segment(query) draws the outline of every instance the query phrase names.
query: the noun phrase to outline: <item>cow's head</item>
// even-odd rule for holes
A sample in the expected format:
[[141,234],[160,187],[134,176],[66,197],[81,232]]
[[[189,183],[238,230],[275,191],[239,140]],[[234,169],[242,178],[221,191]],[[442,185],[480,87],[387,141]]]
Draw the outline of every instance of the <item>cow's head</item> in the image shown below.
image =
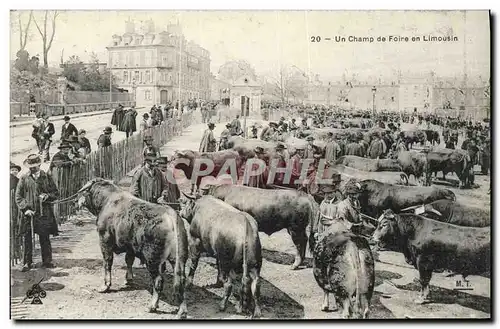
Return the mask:
[[180,216],[188,221],[188,223],[192,223],[191,222],[195,212],[195,208],[196,200],[200,198],[202,196],[200,195],[190,195],[183,192],[182,193],[181,191],[182,195],[179,200],[181,210],[180,210],[179,214]]
[[399,245],[398,240],[399,242],[400,232],[397,220],[397,215],[390,209],[384,211],[382,215],[377,219],[378,223],[376,230],[373,234],[372,239],[378,246],[382,248],[386,248],[395,247]]
[[88,209],[91,213],[95,215],[99,212],[100,208],[106,201],[109,196],[117,192],[120,189],[110,181],[100,178],[94,178],[88,182],[81,188],[77,192],[77,197],[75,202],[75,206],[79,211],[83,208]]

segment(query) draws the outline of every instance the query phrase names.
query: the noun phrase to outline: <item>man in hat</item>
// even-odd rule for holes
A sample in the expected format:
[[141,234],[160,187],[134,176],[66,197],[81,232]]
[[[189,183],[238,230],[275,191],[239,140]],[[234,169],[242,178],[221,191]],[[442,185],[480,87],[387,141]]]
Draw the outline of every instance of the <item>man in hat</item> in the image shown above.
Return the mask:
[[[276,168],[281,170],[286,169],[289,156],[283,143],[279,142],[275,148],[276,152],[274,157],[272,161],[271,162],[272,165],[276,165]],[[285,172],[276,172],[273,184],[280,186],[282,186],[284,182],[285,174]]]
[[19,180],[18,175],[21,170],[21,167],[17,165],[12,162],[10,162],[10,188],[11,190],[15,190],[17,186]]
[[314,140],[315,140],[313,136],[309,136],[306,138],[307,144],[307,145],[305,149],[305,158],[308,159],[314,159],[322,156],[323,152],[319,146],[314,145]]
[[325,160],[328,166],[329,165],[333,165],[336,161],[341,152],[341,150],[340,146],[335,139],[332,132],[328,132],[328,136],[327,143],[325,147]]
[[81,146],[79,142],[79,140],[77,136],[71,135],[67,140],[67,141],[71,146],[72,147],[69,153],[69,155],[70,159],[75,160],[83,157],[79,151]]
[[36,115],[36,119],[33,121],[32,126],[33,130],[31,135],[33,139],[35,139],[39,154],[42,154],[42,149],[41,140],[40,140],[42,132],[44,128],[43,127],[44,121],[41,113],[37,113]]
[[213,123],[209,123],[208,125],[208,129],[206,129],[204,133],[200,143],[199,152],[215,152],[216,150],[216,143],[217,143],[213,133],[214,127],[215,129],[215,124]]
[[86,132],[84,129],[80,129],[79,132],[78,141],[80,145],[84,152],[84,157],[91,153],[91,147],[90,142],[86,137]]
[[140,123],[140,132],[141,130],[144,134],[146,136],[150,135],[150,129],[152,126],[152,125],[149,114],[148,113],[144,113],[143,115],[143,119]]
[[381,139],[380,133],[376,132],[373,135],[373,140],[370,145],[367,151],[367,157],[371,159],[377,159],[382,158],[385,153],[386,155],[387,149],[385,142]]
[[70,155],[71,151],[73,147],[72,146],[69,142],[65,141],[64,141],[58,146],[59,152],[55,153],[49,166],[49,172],[52,172],[53,167],[60,167],[69,168],[74,163]]
[[228,148],[227,145],[230,135],[231,137],[230,132],[231,124],[229,123],[225,125],[226,129],[223,130],[220,136],[219,148],[219,152],[221,150],[224,150]]
[[283,117],[281,117],[279,122],[278,125],[278,126],[282,132],[287,132],[288,130],[288,126],[286,122],[285,123],[285,118]]
[[31,224],[33,224],[33,232],[39,235],[39,239],[43,265],[46,269],[54,267],[52,263],[52,250],[50,240],[50,234],[57,235],[57,225],[53,211],[53,206],[51,202],[55,201],[58,197],[58,190],[51,176],[39,169],[42,162],[40,156],[36,154],[30,154],[23,163],[30,171],[23,175],[20,179],[15,192],[15,201],[20,213],[19,231],[23,239],[23,264],[22,271],[28,271],[33,266],[32,253],[33,249]]
[[173,170],[169,166],[169,161],[167,156],[157,158],[155,163],[158,168],[162,173],[165,179],[166,183],[166,187],[157,201],[160,204],[164,204],[168,205],[176,210],[180,210],[179,204],[177,204],[180,197],[180,191],[178,186],[175,180]]
[[243,130],[242,130],[240,121],[239,120],[239,115],[236,115],[236,117],[231,123],[231,136],[238,136],[243,134]]
[[253,123],[251,127],[251,134],[250,138],[253,139],[257,139],[258,137],[258,131],[257,124],[255,123]]
[[157,203],[164,190],[167,189],[166,179],[161,171],[156,167],[155,160],[157,159],[155,154],[150,153],[145,156],[144,164],[134,175],[130,188],[130,192],[135,196],[152,203]]
[[291,187],[296,188],[301,185],[295,182],[300,179],[300,177],[302,170],[302,161],[304,157],[305,150],[305,146],[301,145],[297,145],[295,148],[295,152],[293,156],[291,158],[292,166],[292,170],[291,177],[289,185]]
[[289,126],[289,130],[293,133],[298,129],[298,127],[296,123],[296,119],[294,118],[293,117]]
[[480,144],[479,149],[480,147],[479,156],[479,163],[481,167],[481,174],[484,175],[488,175],[488,173],[490,166],[491,154],[491,150],[490,139],[483,135],[481,135],[480,138]]
[[49,150],[52,142],[52,137],[55,133],[55,129],[53,123],[49,121],[49,115],[45,112],[42,116],[42,124],[40,128],[41,129],[39,137],[41,153],[42,157],[42,161],[50,161],[50,156]]
[[103,130],[103,134],[100,135],[97,142],[98,146],[99,149],[105,147],[107,147],[111,145],[111,134],[113,133],[112,128],[108,126]]
[[122,127],[121,125],[122,130],[126,132],[126,139],[134,134],[132,133],[136,131],[136,120],[137,112],[134,107],[130,107],[132,108],[127,109],[124,116],[122,123]]
[[269,125],[262,130],[261,134],[260,139],[264,141],[269,141],[274,135],[276,131],[277,125],[275,122],[269,122]]
[[65,116],[64,119],[65,123],[63,125],[61,129],[61,141],[66,140],[72,135],[76,136],[78,135],[78,131],[74,125],[70,122],[70,118],[69,116]]
[[148,154],[155,157],[155,158],[160,156],[160,152],[159,148],[153,145],[153,137],[151,136],[145,136],[144,139],[144,143],[146,144],[143,150],[143,154],[145,158]]
[[[267,186],[268,172],[268,164],[266,155],[264,149],[261,147],[256,147],[254,150],[254,154],[255,154],[254,158],[257,159],[264,161],[266,167],[262,174],[248,177],[248,182],[246,182],[246,185],[250,187],[261,188],[266,188]],[[253,164],[252,167],[252,171],[255,172],[259,169],[259,165],[257,164]]]

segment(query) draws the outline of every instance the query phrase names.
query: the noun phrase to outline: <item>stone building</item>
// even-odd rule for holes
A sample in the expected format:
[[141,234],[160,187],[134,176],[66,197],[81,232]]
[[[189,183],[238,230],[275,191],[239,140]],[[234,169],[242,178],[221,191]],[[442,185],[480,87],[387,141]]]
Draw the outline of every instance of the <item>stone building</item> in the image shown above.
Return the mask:
[[230,92],[230,105],[232,108],[236,108],[240,109],[244,100],[244,97],[248,97],[249,116],[256,116],[261,115],[261,102],[262,88],[260,84],[253,80],[248,76],[243,76],[238,79],[235,82],[232,86]]
[[135,93],[137,105],[150,106],[154,104],[163,104],[169,101],[174,102],[181,98],[182,102],[193,98],[210,99],[210,53],[195,43],[185,39],[180,25],[174,24],[169,24],[166,31],[156,32],[154,24],[151,20],[144,23],[137,30],[134,23],[130,21],[126,22],[125,33],[121,35],[116,34],[112,36],[112,44],[107,48],[109,55],[109,65],[117,86]]

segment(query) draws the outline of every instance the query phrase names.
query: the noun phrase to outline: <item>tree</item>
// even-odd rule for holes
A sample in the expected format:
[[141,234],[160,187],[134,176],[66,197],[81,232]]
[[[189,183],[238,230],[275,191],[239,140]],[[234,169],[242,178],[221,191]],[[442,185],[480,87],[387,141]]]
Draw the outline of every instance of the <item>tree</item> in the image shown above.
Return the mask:
[[110,77],[110,71],[108,70],[101,72],[99,65],[100,63],[97,54],[94,53],[90,54],[91,58],[89,64],[84,64],[78,56],[71,56],[64,64],[63,76],[64,76],[69,80],[79,85],[82,91],[109,91]]
[[62,73],[68,80],[78,84],[79,83],[83,80],[83,73],[84,65],[83,63],[78,56],[72,55],[64,64],[63,73]]
[[[43,67],[48,70],[48,54],[52,44],[56,30],[56,20],[59,15],[58,11],[53,11],[51,17],[49,17],[49,11],[45,11],[42,27],[42,30],[34,17],[33,20],[42,39],[43,47],[43,60],[44,64]],[[47,30],[47,26],[50,22],[51,28],[50,38]]]
[[308,80],[307,75],[303,72],[295,67],[281,66],[279,71],[275,77],[271,77],[272,82],[274,89],[272,94],[281,99],[282,104],[288,103],[290,97],[292,97],[296,100],[297,98],[302,99],[306,96],[306,92]]
[[247,76],[254,80],[257,80],[257,76],[255,70],[247,61],[243,60],[236,60],[227,62],[220,67],[218,73],[220,78],[232,84],[239,78],[246,75]]
[[18,10],[17,21],[17,28],[19,32],[19,36],[20,46],[19,50],[21,51],[25,50],[28,39],[30,35],[30,25],[33,18],[33,11],[30,11],[29,15],[28,22],[25,27],[23,27],[22,16],[22,12]]

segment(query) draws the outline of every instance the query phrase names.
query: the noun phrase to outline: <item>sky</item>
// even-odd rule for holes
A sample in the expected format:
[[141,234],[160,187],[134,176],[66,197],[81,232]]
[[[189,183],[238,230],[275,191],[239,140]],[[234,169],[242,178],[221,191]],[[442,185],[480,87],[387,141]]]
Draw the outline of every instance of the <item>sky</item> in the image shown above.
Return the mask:
[[[186,38],[199,44],[211,52],[211,70],[215,74],[221,65],[230,60],[243,59],[253,65],[259,75],[274,75],[281,65],[294,65],[306,72],[320,74],[321,78],[338,77],[345,73],[348,77],[355,73],[361,78],[371,76],[386,76],[400,70],[405,74],[423,74],[433,70],[437,75],[450,77],[463,75],[465,57],[468,76],[490,77],[490,28],[488,11],[439,11],[191,11],[65,11],[58,18],[54,40],[49,55],[49,63],[55,66],[59,64],[63,48],[65,60],[72,55],[78,55],[84,61],[89,59],[88,53],[95,52],[103,62],[107,62],[107,52],[105,47],[109,45],[113,34],[124,34],[125,22],[129,18],[137,23],[150,19],[155,22],[157,32],[165,30],[167,24],[179,21]],[[350,42],[340,43],[324,40],[329,37],[342,36],[374,37],[405,36],[443,35],[449,33],[458,37],[458,42],[376,42],[370,43]],[[42,43],[40,35],[32,22],[31,37],[26,47],[31,55],[42,54]],[[12,12],[11,17],[10,55],[13,60],[19,47],[19,35],[16,28],[17,12]],[[321,37],[321,42],[311,42],[312,35]],[[39,23],[44,13],[35,11]],[[29,13],[23,12],[25,23]]]

